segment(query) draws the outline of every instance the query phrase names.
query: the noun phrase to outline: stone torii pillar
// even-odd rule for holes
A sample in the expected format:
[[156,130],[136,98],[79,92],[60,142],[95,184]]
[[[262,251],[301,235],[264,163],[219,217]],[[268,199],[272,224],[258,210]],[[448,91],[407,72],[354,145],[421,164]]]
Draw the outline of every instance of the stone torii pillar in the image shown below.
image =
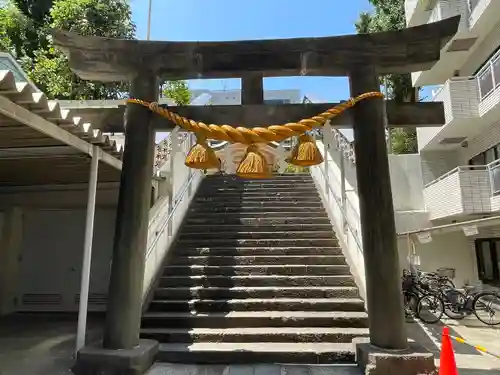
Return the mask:
[[[158,349],[158,342],[151,340],[139,340],[142,307],[145,258],[147,248],[148,216],[150,205],[154,156],[155,132],[150,121],[153,116],[149,109],[138,105],[129,104],[127,108],[125,128],[125,145],[117,211],[116,216],[113,252],[104,338],[102,348],[85,347],[78,352],[76,365],[73,370],[77,375],[126,374],[141,374],[151,366]],[[155,72],[142,71],[131,82],[130,95],[135,98],[150,102],[156,101],[158,97],[159,82]]]
[[[359,102],[352,110],[355,153],[363,248],[363,254],[365,266],[367,305],[369,313],[370,342],[376,347],[399,350],[407,347],[398,255],[398,251],[388,158],[386,149],[384,101],[381,97]],[[357,66],[352,69],[349,76],[351,95],[354,97],[365,92],[380,91],[379,79],[374,68],[369,66]]]

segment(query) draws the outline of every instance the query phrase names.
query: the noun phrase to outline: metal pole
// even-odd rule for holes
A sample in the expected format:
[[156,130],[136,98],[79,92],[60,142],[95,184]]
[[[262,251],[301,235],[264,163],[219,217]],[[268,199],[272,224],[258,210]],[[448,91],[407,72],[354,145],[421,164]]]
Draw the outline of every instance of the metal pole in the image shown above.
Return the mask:
[[386,126],[388,136],[387,143],[388,154],[392,154],[392,144],[391,129],[388,125],[387,112],[388,89],[388,80],[387,76],[384,76],[384,97],[385,95],[384,102],[384,108],[385,128]]
[[346,186],[345,165],[345,161],[343,153],[339,148],[340,157],[339,162],[340,166],[341,178],[341,201],[342,209],[346,215],[342,215],[342,227],[344,231],[344,234],[347,230],[347,205]]
[[149,0],[148,20],[147,27],[147,40],[150,40],[151,30],[151,25],[152,7],[152,0]]
[[79,305],[78,324],[76,350],[77,352],[85,346],[88,301],[90,281],[91,262],[93,235],[95,211],[96,194],[98,175],[98,165],[100,154],[100,150],[98,146],[94,145],[93,148],[90,172],[87,207],[84,246],[83,262],[82,269],[80,295]]

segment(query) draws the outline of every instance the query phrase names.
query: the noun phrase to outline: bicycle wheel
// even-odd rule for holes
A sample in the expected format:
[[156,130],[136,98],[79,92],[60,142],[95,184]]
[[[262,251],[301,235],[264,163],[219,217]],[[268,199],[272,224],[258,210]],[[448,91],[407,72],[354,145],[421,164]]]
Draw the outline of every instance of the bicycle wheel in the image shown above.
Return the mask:
[[444,299],[444,314],[451,319],[460,320],[464,318],[469,314],[466,308],[467,296],[466,298],[465,294],[457,290],[449,288],[450,289],[443,290],[442,292]]
[[418,318],[424,322],[429,324],[433,324],[439,321],[442,317],[444,313],[444,304],[441,298],[433,294],[429,294],[424,296],[420,298],[417,304],[416,314]]
[[478,319],[482,322],[487,325],[494,326],[500,324],[500,294],[492,292],[484,292],[477,294],[474,298],[473,305],[473,309],[474,313]]

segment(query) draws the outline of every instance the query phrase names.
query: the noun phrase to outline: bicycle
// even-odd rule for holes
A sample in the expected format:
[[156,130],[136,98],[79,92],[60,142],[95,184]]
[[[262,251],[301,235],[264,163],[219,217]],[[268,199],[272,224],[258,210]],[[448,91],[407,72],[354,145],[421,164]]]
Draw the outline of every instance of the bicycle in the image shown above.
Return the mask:
[[421,272],[422,282],[426,281],[432,290],[439,295],[443,302],[444,306],[444,314],[451,319],[460,320],[474,314],[478,320],[487,325],[495,326],[500,324],[500,294],[493,291],[477,291],[475,287],[465,286],[465,293],[455,288],[453,283],[450,279],[438,275],[434,273],[425,273]]
[[406,318],[415,316],[424,322],[429,324],[433,324],[439,321],[442,317],[444,313],[444,304],[441,298],[435,293],[431,289],[427,283],[422,282],[419,278],[418,273],[415,275],[405,269],[403,272],[402,285],[405,314]]

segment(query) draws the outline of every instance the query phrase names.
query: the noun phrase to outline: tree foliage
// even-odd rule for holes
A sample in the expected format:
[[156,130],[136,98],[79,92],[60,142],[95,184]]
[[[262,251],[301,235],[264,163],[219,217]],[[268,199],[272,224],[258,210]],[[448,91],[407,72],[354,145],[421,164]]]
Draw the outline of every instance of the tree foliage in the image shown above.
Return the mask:
[[18,61],[36,85],[51,98],[66,99],[113,99],[122,97],[127,90],[126,84],[118,83],[106,83],[83,81],[71,72],[68,61],[64,54],[53,46],[50,33],[51,29],[63,29],[76,32],[83,35],[91,35],[131,39],[135,34],[135,26],[131,20],[131,9],[127,0],[11,0],[0,11],[0,48],[5,51],[10,52]]
[[191,93],[188,86],[186,81],[170,81],[165,84],[162,89],[164,96],[173,100],[176,105],[188,105],[191,100]]
[[[393,31],[405,28],[406,26],[404,6],[405,0],[368,0],[375,7],[372,13],[365,12],[361,13],[358,20],[355,25],[357,32],[361,34],[388,31]],[[419,100],[419,89],[413,87],[410,74],[393,74],[382,77],[382,84],[387,88],[388,99],[403,102],[415,102]],[[416,133],[415,129],[393,129],[390,133],[393,153],[414,153],[418,151]]]

